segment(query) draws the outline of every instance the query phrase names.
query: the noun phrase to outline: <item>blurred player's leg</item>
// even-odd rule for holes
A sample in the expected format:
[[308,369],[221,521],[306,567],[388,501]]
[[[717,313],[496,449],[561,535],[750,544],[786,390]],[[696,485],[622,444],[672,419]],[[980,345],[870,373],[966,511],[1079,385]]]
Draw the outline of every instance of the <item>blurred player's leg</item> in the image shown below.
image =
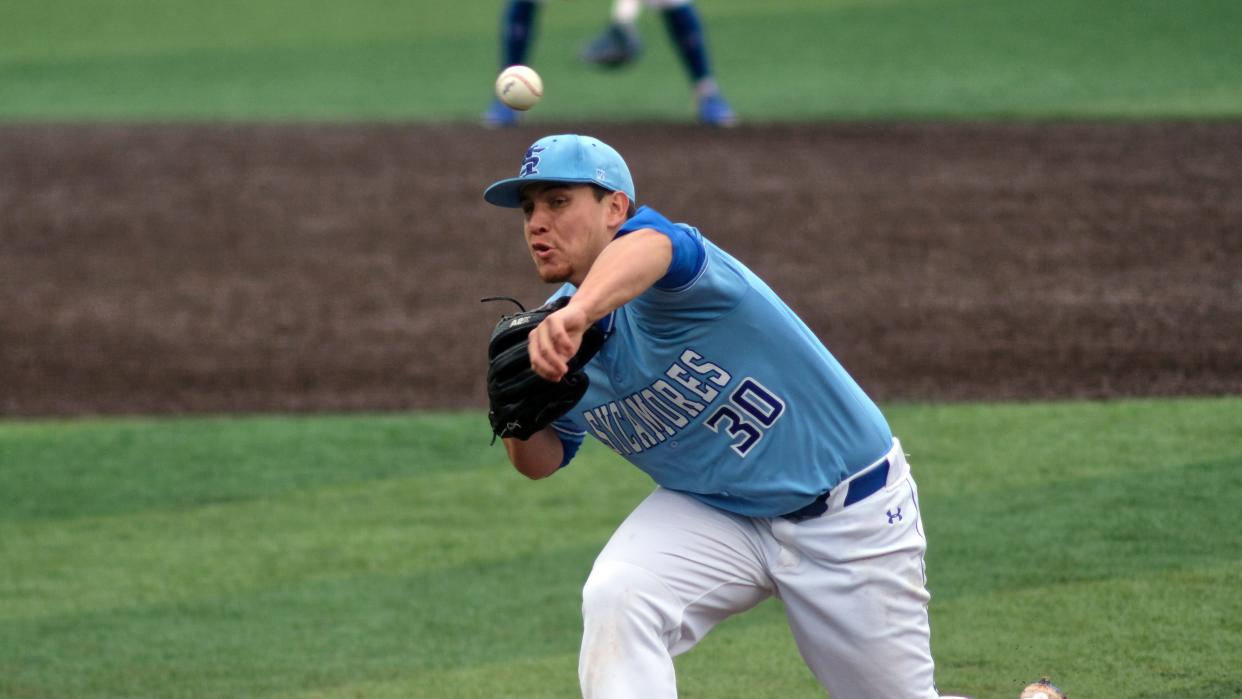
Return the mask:
[[752,607],[771,595],[771,584],[760,562],[762,545],[751,520],[710,508],[683,494],[658,488],[626,518],[598,557],[583,591],[584,633],[578,672],[585,699],[667,699],[677,696],[673,657],[690,649],[720,621]]
[[608,68],[625,66],[635,61],[641,53],[642,45],[636,25],[641,6],[640,0],[614,0],[610,25],[588,43],[581,52],[580,57],[585,62]]
[[[500,36],[501,50],[501,69],[512,65],[527,64],[540,4],[534,0],[510,0],[502,16]],[[519,120],[518,112],[509,108],[495,97],[483,116],[484,125],[491,127],[515,126]]]
[[721,93],[712,74],[701,20],[694,5],[688,0],[653,0],[653,5],[661,6],[665,25],[676,50],[693,84],[698,107],[698,120],[705,125],[725,127],[735,125],[737,117]]

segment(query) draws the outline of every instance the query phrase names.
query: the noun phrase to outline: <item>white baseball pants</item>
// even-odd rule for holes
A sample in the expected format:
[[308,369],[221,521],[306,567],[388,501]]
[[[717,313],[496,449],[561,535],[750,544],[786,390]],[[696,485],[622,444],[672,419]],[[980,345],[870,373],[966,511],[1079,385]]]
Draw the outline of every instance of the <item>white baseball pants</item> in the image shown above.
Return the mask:
[[826,514],[797,523],[781,518],[747,518],[709,507],[686,495],[660,488],[647,497],[619,527],[596,560],[583,592],[584,633],[579,666],[581,688],[585,699],[663,699],[677,697],[673,657],[689,650],[718,623],[774,595],[781,599],[798,648],[808,666],[834,699],[935,699],[924,569],[925,541],[917,501],[917,489],[898,441],[894,440],[886,486],[863,500],[843,507],[847,488],[838,486],[829,498]]

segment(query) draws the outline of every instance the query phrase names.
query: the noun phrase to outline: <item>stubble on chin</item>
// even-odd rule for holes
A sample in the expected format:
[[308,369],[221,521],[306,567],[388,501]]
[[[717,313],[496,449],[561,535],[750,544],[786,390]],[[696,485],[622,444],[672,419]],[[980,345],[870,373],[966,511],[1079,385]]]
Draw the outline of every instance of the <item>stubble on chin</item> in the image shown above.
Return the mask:
[[570,276],[569,271],[555,266],[540,265],[536,263],[536,271],[542,282],[550,284],[567,282]]
[[547,275],[540,275],[542,282],[549,284],[562,284],[569,281],[569,275],[565,274],[551,274]]

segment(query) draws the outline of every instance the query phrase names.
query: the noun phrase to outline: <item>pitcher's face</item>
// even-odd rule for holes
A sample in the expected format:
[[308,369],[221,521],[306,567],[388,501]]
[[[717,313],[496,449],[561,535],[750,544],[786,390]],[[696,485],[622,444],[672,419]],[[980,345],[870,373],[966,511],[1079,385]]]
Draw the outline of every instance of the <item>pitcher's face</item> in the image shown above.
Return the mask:
[[525,223],[525,239],[539,275],[544,282],[581,284],[596,258],[609,242],[624,219],[616,220],[615,192],[597,201],[593,187],[587,185],[552,183],[535,183],[522,190],[521,202]]

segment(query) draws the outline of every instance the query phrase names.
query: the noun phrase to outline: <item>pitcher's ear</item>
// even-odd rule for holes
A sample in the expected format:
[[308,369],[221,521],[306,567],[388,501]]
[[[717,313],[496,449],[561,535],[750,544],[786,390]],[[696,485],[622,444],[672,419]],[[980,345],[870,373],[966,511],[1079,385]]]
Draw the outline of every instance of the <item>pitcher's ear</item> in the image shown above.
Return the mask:
[[613,191],[609,198],[609,224],[619,226],[626,220],[632,216],[633,205],[628,196],[624,192],[618,191]]

